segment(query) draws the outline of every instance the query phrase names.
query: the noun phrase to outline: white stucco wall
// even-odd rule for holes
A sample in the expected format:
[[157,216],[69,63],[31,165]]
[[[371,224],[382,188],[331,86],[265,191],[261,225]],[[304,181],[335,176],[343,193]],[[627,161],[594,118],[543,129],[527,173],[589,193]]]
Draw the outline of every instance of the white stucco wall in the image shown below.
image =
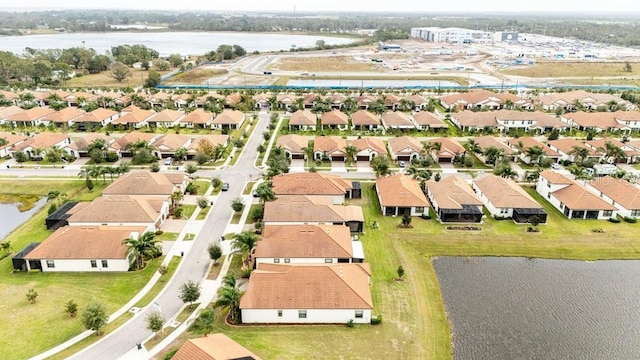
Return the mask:
[[278,263],[274,262],[275,258],[255,258],[256,264],[262,264],[260,263],[271,264],[319,264],[334,264],[338,263],[338,258],[329,258],[331,261],[331,263],[324,262],[327,258],[289,258],[289,263],[285,262],[285,257],[277,258],[279,261]]
[[[107,271],[112,272],[126,272],[129,268],[129,261],[126,259],[95,259],[97,264],[97,268],[92,268],[91,265],[90,259],[70,260],[66,259],[60,260],[53,259],[55,267],[51,268],[47,267],[47,259],[41,260],[42,272],[103,272]],[[102,267],[102,260],[108,260],[108,267]]]
[[317,323],[340,324],[346,324],[350,319],[356,323],[361,323],[366,324],[370,323],[371,317],[371,309],[357,309],[363,311],[363,317],[355,319],[355,313],[356,309],[300,309],[301,310],[306,310],[307,314],[306,318],[299,318],[299,314],[298,309],[282,309],[282,316],[278,317],[278,309],[242,309],[242,323],[293,323],[308,324]]

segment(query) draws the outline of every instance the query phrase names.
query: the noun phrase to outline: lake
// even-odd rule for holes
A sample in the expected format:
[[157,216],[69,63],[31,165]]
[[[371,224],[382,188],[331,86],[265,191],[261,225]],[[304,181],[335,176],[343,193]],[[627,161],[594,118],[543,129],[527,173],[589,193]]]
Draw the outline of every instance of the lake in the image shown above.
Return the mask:
[[[4,204],[0,203],[0,241],[2,241],[8,234],[27,220],[35,213],[43,207],[47,202],[46,197],[37,201],[34,207],[29,210],[23,212],[19,212],[17,204]],[[17,249],[18,252],[21,249]]]
[[640,357],[640,261],[605,261],[591,262],[514,258],[476,258],[444,257],[433,260],[454,335],[454,359],[636,359]]
[[443,80],[353,80],[331,79],[305,79],[301,80],[290,80],[287,82],[287,86],[306,87],[359,87],[368,88],[366,87],[383,88],[422,87],[459,87],[460,85],[455,82]]
[[310,47],[315,46],[317,40],[324,40],[326,44],[338,45],[347,44],[357,40],[353,38],[322,36],[260,33],[222,32],[108,32],[104,33],[68,33],[16,36],[0,36],[0,50],[21,54],[26,47],[37,49],[59,48],[60,49],[83,46],[94,49],[101,54],[115,46],[126,44],[142,44],[158,51],[161,56],[167,56],[173,53],[178,53],[182,55],[200,55],[215,49],[222,44],[236,44],[241,46],[248,52],[258,51],[262,52],[269,51],[290,50],[293,44],[297,47]]

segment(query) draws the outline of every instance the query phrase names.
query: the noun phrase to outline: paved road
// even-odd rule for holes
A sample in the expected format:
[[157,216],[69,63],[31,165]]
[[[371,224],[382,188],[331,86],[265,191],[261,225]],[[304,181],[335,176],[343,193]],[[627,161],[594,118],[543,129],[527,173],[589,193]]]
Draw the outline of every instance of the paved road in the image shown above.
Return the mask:
[[[176,316],[184,304],[178,297],[180,285],[189,280],[197,283],[206,276],[206,271],[210,261],[206,249],[209,243],[213,242],[221,237],[228,222],[232,215],[230,203],[233,198],[241,195],[245,184],[250,174],[254,179],[259,175],[259,171],[253,165],[258,154],[256,149],[263,139],[262,134],[266,129],[269,123],[269,114],[261,113],[255,129],[246,145],[236,166],[217,172],[223,181],[231,183],[229,191],[220,193],[219,197],[204,225],[176,272],[173,279],[154,301],[160,305],[164,318],[170,319]],[[70,358],[73,359],[117,359],[135,347],[137,342],[143,341],[153,333],[146,328],[145,320],[147,313],[157,310],[152,306],[144,310],[127,323],[92,346]]]

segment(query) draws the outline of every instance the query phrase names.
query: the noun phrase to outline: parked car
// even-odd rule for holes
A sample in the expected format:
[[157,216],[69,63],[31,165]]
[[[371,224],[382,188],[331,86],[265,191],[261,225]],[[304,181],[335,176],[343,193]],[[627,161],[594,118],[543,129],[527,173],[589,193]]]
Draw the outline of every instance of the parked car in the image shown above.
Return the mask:
[[406,163],[403,161],[399,161],[398,164],[400,168],[404,168],[406,167]]
[[221,191],[228,191],[229,187],[229,183],[225,182],[222,184]]
[[258,196],[259,198],[259,194],[257,190],[255,190],[252,192],[252,196],[257,198]]
[[171,165],[173,160],[172,157],[169,157],[164,160],[164,165]]
[[552,163],[551,166],[552,169],[556,170],[560,170],[561,168],[560,164],[556,163]]

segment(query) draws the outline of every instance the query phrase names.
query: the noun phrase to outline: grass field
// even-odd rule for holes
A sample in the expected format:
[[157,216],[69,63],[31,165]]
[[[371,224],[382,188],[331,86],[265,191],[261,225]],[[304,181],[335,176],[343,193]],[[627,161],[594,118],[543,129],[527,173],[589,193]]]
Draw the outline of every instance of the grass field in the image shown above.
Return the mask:
[[[131,72],[131,76],[121,82],[118,82],[110,76],[110,72],[106,71],[98,74],[94,74],[84,75],[80,77],[75,77],[67,81],[64,85],[66,87],[79,87],[84,88],[107,87],[121,88],[141,86],[148,77],[149,70],[137,69],[130,68]],[[168,71],[159,72],[162,76]]]
[[201,84],[205,83],[208,79],[213,77],[223,75],[229,72],[225,69],[197,68],[191,70],[179,73],[162,82],[166,85],[187,84]]
[[271,70],[296,71],[312,73],[319,72],[334,72],[338,71],[349,72],[381,72],[384,68],[376,63],[368,62],[358,61],[348,56],[323,56],[313,57],[305,56],[295,57],[280,57],[277,63],[270,64],[267,68]]
[[[112,313],[127,302],[149,279],[159,264],[159,259],[154,260],[142,271],[127,273],[12,273],[12,258],[8,257],[0,261],[0,293],[3,297],[0,314],[0,349],[3,359],[24,359],[37,354],[71,338],[84,330],[79,318],[71,319],[64,312],[64,303],[73,299],[79,306],[79,314],[89,302],[99,302],[104,304],[108,313]],[[3,194],[27,194],[37,196],[45,196],[51,190],[56,190],[66,193],[69,200],[91,200],[98,196],[104,187],[101,182],[97,182],[93,192],[88,192],[84,187],[84,181],[40,181],[30,180],[18,181],[2,180],[0,186]],[[4,239],[11,242],[14,252],[19,251],[29,243],[42,241],[51,234],[44,226],[48,205]],[[28,304],[25,294],[32,287],[39,295],[35,304]]]
[[502,73],[509,75],[516,75],[536,78],[557,77],[592,77],[596,78],[601,77],[624,76],[640,76],[640,63],[632,63],[632,72],[623,72],[624,62],[581,62],[559,61],[557,62],[538,62],[532,66],[503,70]]

